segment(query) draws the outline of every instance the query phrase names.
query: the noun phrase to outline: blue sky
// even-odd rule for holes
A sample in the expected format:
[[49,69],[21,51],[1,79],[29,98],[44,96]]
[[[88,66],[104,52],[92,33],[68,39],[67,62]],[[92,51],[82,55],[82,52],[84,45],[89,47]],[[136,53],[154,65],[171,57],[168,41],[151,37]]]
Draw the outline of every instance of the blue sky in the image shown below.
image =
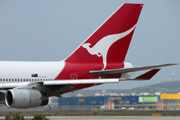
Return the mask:
[[[136,0],[92,0],[87,1],[83,0],[30,0],[32,1],[16,0],[6,1],[0,0],[0,61],[57,61],[62,60],[68,56],[72,52],[105,20],[118,8],[124,3],[126,2],[130,3]],[[179,45],[180,45],[180,0],[137,0],[136,3],[145,3],[141,13],[126,59],[126,62],[130,62],[135,66],[151,65],[169,63],[180,63],[180,54],[179,56],[180,49]],[[118,84],[109,84],[91,88],[92,89],[104,89],[108,88],[119,89],[125,89],[167,81],[171,81],[171,74],[175,72],[175,79],[179,81],[180,75],[180,65],[163,68],[152,80],[148,81],[133,82],[131,81],[121,82]],[[134,77],[143,72],[138,72],[132,77]]]

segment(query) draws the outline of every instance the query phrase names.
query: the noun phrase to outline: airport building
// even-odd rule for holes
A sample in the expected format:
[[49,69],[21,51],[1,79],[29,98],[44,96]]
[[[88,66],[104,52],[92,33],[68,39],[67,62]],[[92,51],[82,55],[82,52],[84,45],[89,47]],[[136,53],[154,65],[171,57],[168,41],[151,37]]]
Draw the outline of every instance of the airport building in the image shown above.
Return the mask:
[[77,97],[69,97],[59,98],[58,101],[58,108],[61,109],[98,109],[125,110],[179,110],[180,106],[180,94],[161,94],[159,95],[131,95],[125,96],[127,95],[121,96],[95,96],[81,97],[83,96]]
[[165,110],[180,110],[180,94],[161,94],[160,96],[162,109]]
[[159,96],[154,96],[150,95],[152,96],[105,96],[81,97],[73,97],[59,98],[58,100],[58,104],[60,109],[119,109],[123,110],[127,109],[131,110],[138,109],[157,109],[158,105],[158,102],[160,98]]

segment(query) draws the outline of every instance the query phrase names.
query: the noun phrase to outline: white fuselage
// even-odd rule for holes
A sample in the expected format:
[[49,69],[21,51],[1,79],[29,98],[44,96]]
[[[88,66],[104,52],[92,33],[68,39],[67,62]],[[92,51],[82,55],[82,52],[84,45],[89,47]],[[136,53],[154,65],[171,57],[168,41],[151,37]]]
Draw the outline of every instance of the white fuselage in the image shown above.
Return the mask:
[[[1,61],[0,64],[0,89],[6,89],[19,87],[26,86],[31,83],[34,82],[38,82],[51,81],[56,80],[57,77],[62,71],[65,66],[65,62],[64,61],[48,62],[24,62],[20,61],[16,62],[10,61]],[[133,74],[131,73],[125,73],[123,74],[122,74],[121,78],[127,78],[131,76]],[[124,63],[124,67],[126,68],[130,68],[133,67],[132,64],[128,63]]]
[[[19,62],[5,61],[1,61],[0,64],[0,83],[3,82],[3,83],[8,82],[22,82],[41,81],[54,80],[57,76],[62,70],[65,64],[64,61],[52,62]],[[33,76],[34,75],[36,76]]]

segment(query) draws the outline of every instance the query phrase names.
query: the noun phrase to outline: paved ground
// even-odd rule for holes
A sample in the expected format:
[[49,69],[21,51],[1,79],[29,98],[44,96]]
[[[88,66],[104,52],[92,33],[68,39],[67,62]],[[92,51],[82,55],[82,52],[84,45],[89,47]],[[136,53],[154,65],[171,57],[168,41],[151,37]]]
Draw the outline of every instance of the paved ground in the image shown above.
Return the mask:
[[[51,120],[180,120],[180,117],[178,116],[50,116],[46,117],[49,118]],[[4,117],[0,117],[0,119],[4,119]],[[27,118],[31,118],[33,117],[29,117]]]
[[71,116],[73,117],[69,116],[50,116],[52,117],[47,117],[51,120],[180,120],[180,117],[168,116]]

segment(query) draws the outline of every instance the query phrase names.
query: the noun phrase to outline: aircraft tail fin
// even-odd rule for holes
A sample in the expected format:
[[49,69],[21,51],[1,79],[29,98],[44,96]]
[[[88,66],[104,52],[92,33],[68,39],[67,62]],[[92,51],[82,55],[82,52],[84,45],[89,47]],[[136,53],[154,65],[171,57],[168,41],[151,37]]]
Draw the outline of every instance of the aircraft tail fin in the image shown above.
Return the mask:
[[109,63],[113,63],[117,62],[120,63],[124,62],[125,57],[131,41],[131,39],[135,29],[143,4],[139,4],[125,3],[96,30],[90,37],[86,39],[84,43],[83,43],[65,60],[66,62],[79,63],[100,63],[104,66],[103,69],[107,68],[108,64]]

